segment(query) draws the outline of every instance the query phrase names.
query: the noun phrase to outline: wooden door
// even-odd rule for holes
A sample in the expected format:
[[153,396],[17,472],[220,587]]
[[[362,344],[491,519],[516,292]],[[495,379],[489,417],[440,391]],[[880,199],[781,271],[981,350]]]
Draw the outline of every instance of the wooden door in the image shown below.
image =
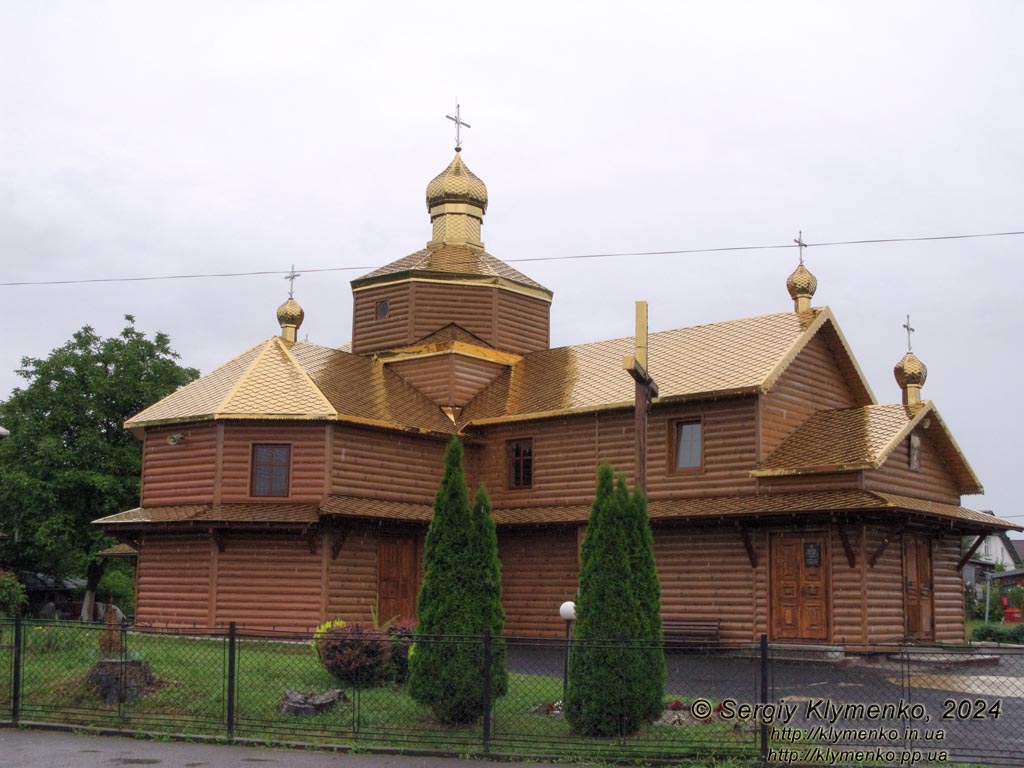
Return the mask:
[[414,619],[416,615],[416,601],[419,585],[419,537],[402,535],[381,535],[378,545],[378,621],[382,623],[394,619]]
[[903,540],[905,618],[905,631],[907,640],[930,641],[934,640],[932,554],[931,539],[904,533]]
[[826,640],[828,636],[828,605],[827,536],[823,534],[776,534],[772,540],[771,564],[772,574],[772,639]]

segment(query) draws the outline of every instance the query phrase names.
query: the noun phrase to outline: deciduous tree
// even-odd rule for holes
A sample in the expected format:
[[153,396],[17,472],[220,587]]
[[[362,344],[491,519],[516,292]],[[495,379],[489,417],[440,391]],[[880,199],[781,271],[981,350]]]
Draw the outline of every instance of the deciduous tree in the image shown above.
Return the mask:
[[151,339],[135,328],[133,316],[125,315],[126,325],[118,336],[103,339],[89,325],[80,329],[68,342],[43,359],[24,357],[18,375],[26,380],[25,388],[16,388],[0,406],[0,421],[12,435],[0,444],[0,528],[12,536],[5,544],[7,560],[18,568],[58,575],[86,575],[88,596],[103,575],[103,564],[94,554],[113,542],[90,521],[138,504],[141,467],[141,445],[122,425],[127,418],[197,377],[197,370],[181,366],[166,334],[157,333]]

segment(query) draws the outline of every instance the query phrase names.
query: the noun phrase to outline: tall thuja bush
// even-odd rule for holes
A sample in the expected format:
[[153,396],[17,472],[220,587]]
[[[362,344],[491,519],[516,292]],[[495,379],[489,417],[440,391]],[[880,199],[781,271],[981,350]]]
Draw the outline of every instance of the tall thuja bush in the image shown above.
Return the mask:
[[603,463],[599,468],[596,493],[581,554],[581,566],[576,606],[575,641],[571,650],[564,713],[573,731],[582,735],[605,736],[626,735],[636,732],[651,712],[651,703],[642,680],[647,659],[644,645],[637,642],[645,625],[634,588],[631,563],[629,495],[616,491],[612,467]]
[[644,716],[646,720],[653,721],[662,714],[664,702],[664,687],[666,677],[660,599],[660,585],[655,562],[652,533],[650,528],[646,496],[638,487],[630,496],[623,479],[620,475],[615,493],[627,510],[627,531],[629,536],[630,560],[633,590],[637,599],[641,626],[641,639],[645,644],[646,658],[643,665],[641,681],[648,706]]
[[[490,515],[490,502],[483,490],[478,496],[476,505],[470,510],[462,465],[463,448],[456,437],[446,448],[442,481],[434,503],[434,515],[427,533],[424,550],[424,577],[417,604],[419,622],[415,632],[416,644],[409,664],[409,692],[417,702],[430,706],[438,719],[445,723],[465,723],[475,721],[483,711],[483,649],[479,637],[487,630],[500,637],[504,618],[500,603],[500,571],[497,561],[496,537]],[[492,652],[492,696],[502,695],[507,688],[503,643],[495,642]]]

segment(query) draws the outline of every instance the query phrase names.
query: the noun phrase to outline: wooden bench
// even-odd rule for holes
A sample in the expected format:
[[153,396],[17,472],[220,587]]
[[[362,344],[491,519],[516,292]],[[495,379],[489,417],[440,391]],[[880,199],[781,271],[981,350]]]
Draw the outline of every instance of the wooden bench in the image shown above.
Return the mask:
[[720,619],[662,619],[663,635],[666,648],[675,647],[688,647],[706,645],[720,642]]

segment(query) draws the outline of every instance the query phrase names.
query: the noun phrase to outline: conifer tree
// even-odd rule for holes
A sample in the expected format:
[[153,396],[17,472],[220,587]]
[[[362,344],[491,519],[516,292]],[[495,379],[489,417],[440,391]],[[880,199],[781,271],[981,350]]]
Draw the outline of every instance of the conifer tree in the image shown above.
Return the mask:
[[[500,602],[500,573],[493,522],[490,517],[490,501],[482,488],[474,508],[470,509],[462,465],[463,449],[458,439],[454,437],[446,448],[442,481],[434,503],[434,515],[428,530],[424,550],[424,577],[417,604],[419,622],[416,631],[415,651],[410,657],[409,692],[415,700],[432,708],[437,718],[446,723],[471,723],[481,715],[483,702],[483,653],[480,637],[487,628],[500,638],[504,617]],[[508,687],[504,667],[504,645],[497,641],[492,649],[492,696],[502,695]]]
[[575,639],[570,656],[566,697],[563,707],[567,721],[576,733],[597,736],[627,735],[636,731],[649,715],[651,704],[641,680],[645,661],[643,646],[636,644],[644,625],[632,577],[628,508],[629,493],[616,492],[612,466],[603,463],[599,468],[596,492],[581,555],[581,567],[576,605]]
[[630,495],[625,485],[624,479],[620,476],[616,494],[625,498],[628,512],[627,530],[629,537],[631,570],[634,592],[637,598],[641,624],[641,638],[645,645],[646,657],[643,667],[642,681],[649,707],[644,716],[649,722],[657,719],[663,711],[666,671],[663,644],[663,633],[660,606],[660,583],[657,572],[653,547],[653,538],[649,522],[646,495],[638,488]]

